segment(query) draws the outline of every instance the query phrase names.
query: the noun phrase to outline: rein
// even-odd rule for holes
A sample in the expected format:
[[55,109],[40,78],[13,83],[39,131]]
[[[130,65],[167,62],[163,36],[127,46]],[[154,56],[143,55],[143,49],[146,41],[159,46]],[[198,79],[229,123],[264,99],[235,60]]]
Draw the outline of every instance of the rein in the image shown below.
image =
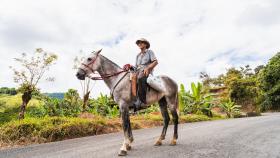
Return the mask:
[[[92,77],[88,76],[90,79],[95,80],[104,80],[104,79],[119,75],[120,74],[124,72],[127,72],[120,78],[122,79],[119,79],[113,87],[110,93],[113,99],[113,94],[115,89],[118,85],[129,72],[128,70],[124,69],[122,70],[121,71],[110,74],[99,74],[101,76],[96,77]],[[97,74],[90,66],[91,65],[95,62],[99,54],[97,54],[96,58],[92,60],[89,64],[86,64],[82,63],[82,65],[88,68],[93,74]],[[84,71],[83,68],[82,70]]]
[[[104,79],[119,75],[120,74],[124,72],[127,72],[127,70],[124,70],[110,74],[98,74],[101,76],[96,77],[92,77],[88,76],[90,79],[95,80],[104,80]],[[91,71],[93,74],[97,74],[90,66],[91,65],[95,62],[99,54],[97,54],[96,58],[92,60],[89,64],[86,64],[82,63],[82,65],[86,67],[91,70]]]
[[[120,74],[124,72],[128,72],[125,70],[120,71],[115,73],[109,74],[100,74],[100,76],[94,77],[89,77],[90,79],[95,80],[104,80],[104,79],[119,75]],[[94,73],[92,74],[98,74],[96,73],[92,72]]]

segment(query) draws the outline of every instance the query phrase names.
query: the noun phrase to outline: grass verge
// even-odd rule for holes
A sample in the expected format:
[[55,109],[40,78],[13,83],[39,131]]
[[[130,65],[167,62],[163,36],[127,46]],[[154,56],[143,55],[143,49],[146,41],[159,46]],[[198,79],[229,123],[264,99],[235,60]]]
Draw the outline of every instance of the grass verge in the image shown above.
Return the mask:
[[[109,119],[103,117],[95,116],[90,118],[83,118],[55,117],[33,118],[28,118],[21,120],[11,121],[0,126],[0,148],[7,148],[7,147],[24,145],[38,143],[43,143],[68,139],[80,137],[96,135],[117,132],[122,130],[121,122],[120,118]],[[154,127],[162,125],[162,119],[161,115],[157,113],[158,114],[151,114],[132,116],[131,117],[132,128],[135,129],[147,128]],[[206,121],[218,119],[222,119],[222,117],[210,118],[204,115],[180,115],[180,123]]]

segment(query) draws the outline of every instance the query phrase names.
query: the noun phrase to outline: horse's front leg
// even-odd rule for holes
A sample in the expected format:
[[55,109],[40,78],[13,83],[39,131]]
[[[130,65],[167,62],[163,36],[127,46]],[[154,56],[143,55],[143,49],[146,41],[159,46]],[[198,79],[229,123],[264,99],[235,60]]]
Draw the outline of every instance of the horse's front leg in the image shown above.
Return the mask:
[[122,104],[120,107],[122,120],[122,124],[124,133],[124,140],[123,144],[120,149],[119,156],[123,156],[127,155],[127,150],[130,150],[131,148],[131,143],[133,142],[133,138],[131,126],[130,122],[129,113],[129,108],[128,104]]

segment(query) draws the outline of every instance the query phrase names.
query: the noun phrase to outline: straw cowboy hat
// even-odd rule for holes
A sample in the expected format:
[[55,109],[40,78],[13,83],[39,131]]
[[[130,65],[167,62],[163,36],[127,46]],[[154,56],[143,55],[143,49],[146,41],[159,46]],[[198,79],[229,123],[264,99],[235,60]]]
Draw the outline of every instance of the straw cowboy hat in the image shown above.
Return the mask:
[[141,38],[137,40],[136,43],[137,44],[139,44],[141,42],[145,43],[147,47],[147,50],[150,46],[150,45],[149,41],[144,38]]

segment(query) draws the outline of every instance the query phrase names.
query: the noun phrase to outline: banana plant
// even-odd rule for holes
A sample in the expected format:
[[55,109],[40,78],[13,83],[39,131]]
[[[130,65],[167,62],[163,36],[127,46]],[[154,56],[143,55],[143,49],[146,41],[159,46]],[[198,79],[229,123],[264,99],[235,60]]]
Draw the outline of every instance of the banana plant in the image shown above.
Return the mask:
[[210,95],[208,95],[204,98],[204,102],[200,107],[200,109],[203,113],[204,114],[210,117],[213,117],[212,109],[215,105],[213,103],[214,99],[213,99],[212,95],[208,94]]
[[203,92],[203,88],[201,83],[198,82],[197,85],[195,83],[191,83],[191,92],[186,92],[183,86],[181,84],[180,95],[180,103],[183,108],[183,113],[196,113],[200,111],[204,113],[206,115],[211,117],[212,116],[212,112],[211,109],[212,109],[214,105],[212,102],[213,102],[213,98],[211,94]]
[[111,97],[106,96],[108,95],[103,95],[102,92],[99,97],[96,99],[92,101],[91,101],[93,105],[93,109],[90,111],[92,111],[96,114],[103,115],[101,116],[115,117],[119,115],[119,112],[117,104],[113,101]]
[[227,102],[223,102],[225,103],[220,104],[220,107],[226,112],[227,116],[227,117],[231,118],[235,115],[234,114],[241,112],[240,111],[241,106],[239,105],[235,105],[235,102],[233,102],[230,100]]

